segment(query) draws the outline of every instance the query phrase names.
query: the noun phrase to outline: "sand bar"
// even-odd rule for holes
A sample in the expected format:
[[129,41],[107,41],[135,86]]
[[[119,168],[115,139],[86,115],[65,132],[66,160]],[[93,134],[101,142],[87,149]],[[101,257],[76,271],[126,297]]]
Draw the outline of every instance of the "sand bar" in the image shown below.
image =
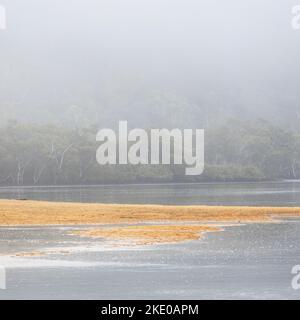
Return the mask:
[[117,223],[160,222],[176,221],[179,222],[207,222],[211,221],[222,222],[258,222],[269,221],[276,217],[300,217],[300,207],[258,207],[236,206],[174,206],[152,205],[100,204],[52,202],[36,201],[0,200],[0,225],[4,226],[23,225],[69,225],[92,224],[113,224]]
[[[109,228],[97,228],[86,230],[74,231],[73,233],[81,236],[94,238],[98,237],[119,240],[132,240],[137,244],[165,243],[198,239],[206,232],[221,230],[220,228],[213,226],[213,222],[226,223],[270,222],[277,218],[300,217],[300,207],[258,207],[236,206],[174,206],[152,205],[100,204],[76,203],[49,202],[39,201],[0,200],[0,226],[77,225],[112,224],[117,225]],[[159,224],[154,226],[131,226],[137,223],[154,223]],[[129,224],[121,228],[116,224]]]

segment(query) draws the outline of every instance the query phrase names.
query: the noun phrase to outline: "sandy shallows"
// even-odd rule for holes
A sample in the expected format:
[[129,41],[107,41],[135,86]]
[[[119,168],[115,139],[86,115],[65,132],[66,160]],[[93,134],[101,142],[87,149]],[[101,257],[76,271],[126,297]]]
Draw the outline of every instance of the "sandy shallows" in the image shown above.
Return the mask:
[[[212,222],[227,223],[238,223],[271,221],[276,217],[300,217],[300,207],[260,207],[226,206],[178,206],[142,205],[90,204],[31,201],[0,200],[0,226],[66,225],[122,224],[129,225],[124,227],[116,226],[109,228],[98,228],[86,230],[74,231],[73,234],[94,238],[98,237],[123,241],[127,240],[137,244],[165,243],[199,239],[205,232],[220,230],[212,224]],[[159,224],[155,226],[134,226],[130,224],[145,223],[149,222]]]
[[202,237],[203,233],[207,232],[218,231],[221,229],[219,228],[211,226],[204,226],[186,225],[182,226],[178,225],[152,225],[150,226],[137,226],[115,227],[108,228],[76,231],[73,233],[83,237],[102,238],[113,240],[128,241],[132,244],[139,245],[143,245],[178,242],[190,240],[196,240]]
[[19,225],[67,225],[121,223],[156,222],[169,222],[167,221],[186,222],[190,221],[197,222],[253,222],[268,221],[272,220],[273,216],[284,217],[300,217],[300,207],[261,207],[227,206],[173,206],[151,205],[88,204],[33,201],[0,200],[0,225],[4,226]]

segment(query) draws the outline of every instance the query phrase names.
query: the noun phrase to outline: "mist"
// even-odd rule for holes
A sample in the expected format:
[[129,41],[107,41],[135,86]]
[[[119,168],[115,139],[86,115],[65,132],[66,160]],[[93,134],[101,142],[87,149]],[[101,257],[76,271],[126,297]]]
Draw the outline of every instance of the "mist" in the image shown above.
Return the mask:
[[[91,305],[65,307],[69,318],[71,313],[89,315],[138,317],[143,314],[193,316],[217,313],[212,303],[198,303],[197,299],[235,300],[299,299],[300,271],[300,0],[0,0],[0,298],[3,311],[2,300],[59,299],[97,300],[96,309]],[[24,319],[42,315],[31,303],[14,308],[8,303],[10,315],[19,309]],[[47,315],[52,311],[62,319],[62,312],[56,308],[46,308]],[[154,301],[177,299],[178,303],[159,304]],[[258,310],[246,307],[244,312],[257,316]],[[222,317],[231,310],[223,305],[219,310]],[[120,298],[131,302],[119,303]],[[229,315],[238,314],[235,308]]]
[[296,130],[299,124],[300,100],[298,65],[300,61],[300,32],[291,28],[291,9],[296,1],[247,0],[243,1],[233,0],[219,1],[209,0],[162,0],[143,1],[135,0],[86,1],[28,0],[1,0],[7,11],[7,29],[0,32],[0,95],[1,123],[13,118],[24,122],[63,123],[75,109],[82,122],[108,126],[116,124],[118,120],[126,119],[133,125],[148,127],[155,126],[204,127],[223,122],[229,118],[239,118],[252,119],[263,118],[286,126],[292,124]]

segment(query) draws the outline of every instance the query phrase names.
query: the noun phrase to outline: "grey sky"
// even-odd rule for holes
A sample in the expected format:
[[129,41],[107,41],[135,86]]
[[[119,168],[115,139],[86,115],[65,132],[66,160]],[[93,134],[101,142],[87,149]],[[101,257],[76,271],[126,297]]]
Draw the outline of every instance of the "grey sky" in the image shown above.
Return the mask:
[[[52,0],[0,0],[7,9],[7,30],[0,33],[0,73],[1,109],[12,107],[17,116],[25,110],[32,110],[32,114],[44,118],[74,104],[93,112],[99,108],[106,111],[104,117],[116,119],[114,115],[118,108],[123,109],[122,100],[130,109],[131,97],[140,96],[133,104],[141,112],[146,111],[148,93],[156,90],[171,92],[185,99],[193,105],[199,106],[199,114],[208,108],[234,109],[234,113],[244,112],[264,117],[289,107],[293,115],[300,102],[299,86],[300,80],[299,66],[300,58],[300,32],[291,29],[291,9],[298,1],[282,0],[105,0],[70,0],[66,1]],[[114,97],[109,101],[109,89]]]

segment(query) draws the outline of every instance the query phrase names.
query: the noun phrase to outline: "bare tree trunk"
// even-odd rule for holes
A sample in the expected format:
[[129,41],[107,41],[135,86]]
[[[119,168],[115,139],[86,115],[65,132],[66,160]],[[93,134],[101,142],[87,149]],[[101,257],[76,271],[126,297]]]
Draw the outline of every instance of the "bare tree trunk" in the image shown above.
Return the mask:
[[295,161],[294,159],[291,165],[291,172],[292,176],[294,179],[297,178],[295,167],[296,164]]
[[44,171],[47,166],[48,165],[45,165],[41,167],[42,168],[36,169],[34,170],[34,174],[33,179],[35,185],[38,184],[39,181]]
[[25,170],[29,164],[30,164],[31,160],[29,160],[25,163],[24,163],[20,160],[17,159],[17,185],[22,185],[24,181],[24,178]]
[[69,145],[60,153],[56,152],[54,145],[54,143],[52,140],[51,152],[49,156],[50,159],[54,159],[56,166],[57,171],[54,177],[54,183],[57,184],[59,175],[63,175],[63,165],[65,160],[65,156],[66,154],[71,148],[74,144],[73,143]]

